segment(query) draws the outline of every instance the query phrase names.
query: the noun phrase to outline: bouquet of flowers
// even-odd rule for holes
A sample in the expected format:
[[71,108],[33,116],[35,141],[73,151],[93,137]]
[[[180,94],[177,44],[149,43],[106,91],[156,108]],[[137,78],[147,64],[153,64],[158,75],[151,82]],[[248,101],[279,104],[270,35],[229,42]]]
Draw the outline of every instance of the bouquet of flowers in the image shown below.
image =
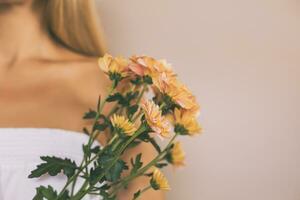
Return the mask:
[[[161,168],[171,165],[178,166],[184,165],[185,156],[180,143],[176,140],[178,136],[192,136],[201,132],[201,128],[197,121],[197,116],[200,110],[195,97],[185,85],[180,82],[168,63],[164,60],[159,60],[146,56],[133,56],[128,59],[121,57],[114,57],[107,54],[99,59],[99,66],[111,80],[111,87],[105,99],[99,98],[97,107],[88,111],[83,118],[87,120],[93,120],[93,126],[91,131],[83,127],[83,132],[89,135],[89,141],[83,145],[83,158],[80,164],[68,158],[61,158],[53,156],[41,156],[43,163],[30,173],[29,178],[36,178],[46,174],[54,176],[62,172],[67,178],[65,186],[59,191],[54,190],[52,186],[41,186],[37,188],[34,200],[79,200],[89,194],[98,195],[105,200],[113,200],[117,199],[116,193],[126,187],[129,183],[138,177],[143,176],[149,177],[149,186],[136,191],[131,199],[137,199],[147,190],[169,190],[170,187],[166,178],[161,172]],[[141,162],[143,154],[133,155],[129,164],[121,158],[125,151],[142,143],[150,143],[157,152],[157,156],[148,163]],[[105,145],[100,147],[94,144],[99,134],[110,134]],[[104,114],[103,108],[113,101],[109,114]],[[163,146],[158,143],[156,138],[162,138],[168,141]],[[76,192],[74,189],[79,179],[84,179]],[[129,172],[124,176],[125,171]]]

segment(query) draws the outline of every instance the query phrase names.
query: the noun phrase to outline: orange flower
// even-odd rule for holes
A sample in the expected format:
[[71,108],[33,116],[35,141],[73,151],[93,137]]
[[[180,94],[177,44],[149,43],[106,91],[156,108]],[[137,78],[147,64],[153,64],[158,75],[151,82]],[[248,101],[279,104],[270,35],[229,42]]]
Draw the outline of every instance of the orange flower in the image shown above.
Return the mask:
[[196,101],[195,97],[187,87],[178,80],[176,75],[173,71],[170,64],[169,64],[164,60],[156,60],[153,58],[145,56],[135,56],[130,59],[134,62],[132,68],[137,74],[148,75],[152,78],[154,90],[155,92],[159,91],[159,92],[168,96],[172,99],[172,101],[180,106],[185,109],[190,110],[196,113],[199,111],[199,106]]
[[177,79],[176,75],[171,68],[169,64],[164,61],[159,61],[152,70],[152,71],[150,75],[152,77],[153,81],[153,85],[162,93],[167,93],[170,87],[175,83],[176,83]]
[[175,82],[167,89],[166,94],[177,104],[182,108],[186,109],[187,110],[193,111],[194,113],[198,113],[199,111],[199,106],[196,100],[196,98],[188,88],[180,82],[178,81],[176,82]]
[[158,105],[156,105],[153,101],[145,100],[143,102],[142,100],[141,106],[144,112],[146,120],[151,129],[155,132],[164,137],[168,137],[170,132],[170,125],[167,119],[163,116],[162,117],[162,113]]
[[130,66],[130,69],[135,73],[138,75],[143,76],[145,75],[145,73],[152,64],[151,64],[154,59],[150,57],[144,56],[133,56],[129,59],[133,62],[132,63]]
[[171,83],[176,77],[176,75],[173,71],[170,64],[169,64],[164,60],[157,60],[151,57],[143,56],[134,56],[130,58],[133,62],[133,63],[130,68],[132,71],[141,76],[145,75],[149,75],[153,80],[153,85],[157,87],[162,93],[167,84]]

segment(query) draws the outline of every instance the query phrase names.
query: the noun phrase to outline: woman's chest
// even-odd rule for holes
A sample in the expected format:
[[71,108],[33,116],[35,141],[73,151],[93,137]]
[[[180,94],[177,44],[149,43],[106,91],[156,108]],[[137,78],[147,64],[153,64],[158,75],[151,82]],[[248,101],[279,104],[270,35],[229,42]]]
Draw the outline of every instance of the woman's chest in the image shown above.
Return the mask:
[[31,81],[26,81],[22,84],[20,83],[8,82],[4,85],[0,86],[0,127],[52,127],[76,130],[81,130],[83,125],[82,116],[86,108],[82,107],[76,97],[66,85],[62,84],[38,80],[33,80]]

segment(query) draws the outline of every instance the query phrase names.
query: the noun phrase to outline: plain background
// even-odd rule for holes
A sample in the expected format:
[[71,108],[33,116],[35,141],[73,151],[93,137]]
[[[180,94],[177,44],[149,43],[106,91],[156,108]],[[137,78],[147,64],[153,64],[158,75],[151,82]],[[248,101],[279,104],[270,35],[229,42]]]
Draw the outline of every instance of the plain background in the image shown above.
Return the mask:
[[182,138],[187,154],[187,166],[183,169],[167,171],[173,190],[167,195],[170,200],[300,200],[300,134],[299,130],[300,120],[300,2],[296,0],[153,0],[101,0],[98,5],[111,53],[117,55],[147,54],[159,58],[165,58],[171,62],[181,78],[196,94],[202,106],[201,121],[205,130],[204,134],[195,138]]

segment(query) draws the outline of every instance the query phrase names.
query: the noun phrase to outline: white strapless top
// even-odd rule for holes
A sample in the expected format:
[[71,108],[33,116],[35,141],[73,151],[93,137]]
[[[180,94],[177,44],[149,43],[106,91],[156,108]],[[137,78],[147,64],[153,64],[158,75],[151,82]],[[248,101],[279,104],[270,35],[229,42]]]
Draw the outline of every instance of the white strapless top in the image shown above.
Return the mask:
[[[42,185],[46,186],[49,185],[53,186],[55,190],[60,191],[68,179],[62,174],[52,177],[45,175],[39,178],[29,179],[28,176],[32,170],[36,169],[37,165],[43,162],[40,158],[40,156],[55,156],[63,158],[68,158],[74,161],[79,165],[83,158],[82,145],[88,143],[89,136],[79,132],[55,128],[0,128],[0,200],[28,200],[33,198],[36,193],[36,188]],[[102,199],[97,196],[87,195],[83,200],[91,200]],[[82,185],[84,179],[78,179],[75,191]],[[99,143],[95,141],[95,145],[99,145]]]
[[[74,160],[78,163],[80,162],[83,156],[82,145],[87,143],[89,138],[86,134],[79,132],[68,130],[56,128],[0,128],[0,164],[7,163],[12,163],[16,164],[19,163],[23,164],[30,163],[37,163],[41,162],[39,157],[48,155],[50,156],[67,157]],[[95,141],[95,145],[99,145],[99,143]]]

